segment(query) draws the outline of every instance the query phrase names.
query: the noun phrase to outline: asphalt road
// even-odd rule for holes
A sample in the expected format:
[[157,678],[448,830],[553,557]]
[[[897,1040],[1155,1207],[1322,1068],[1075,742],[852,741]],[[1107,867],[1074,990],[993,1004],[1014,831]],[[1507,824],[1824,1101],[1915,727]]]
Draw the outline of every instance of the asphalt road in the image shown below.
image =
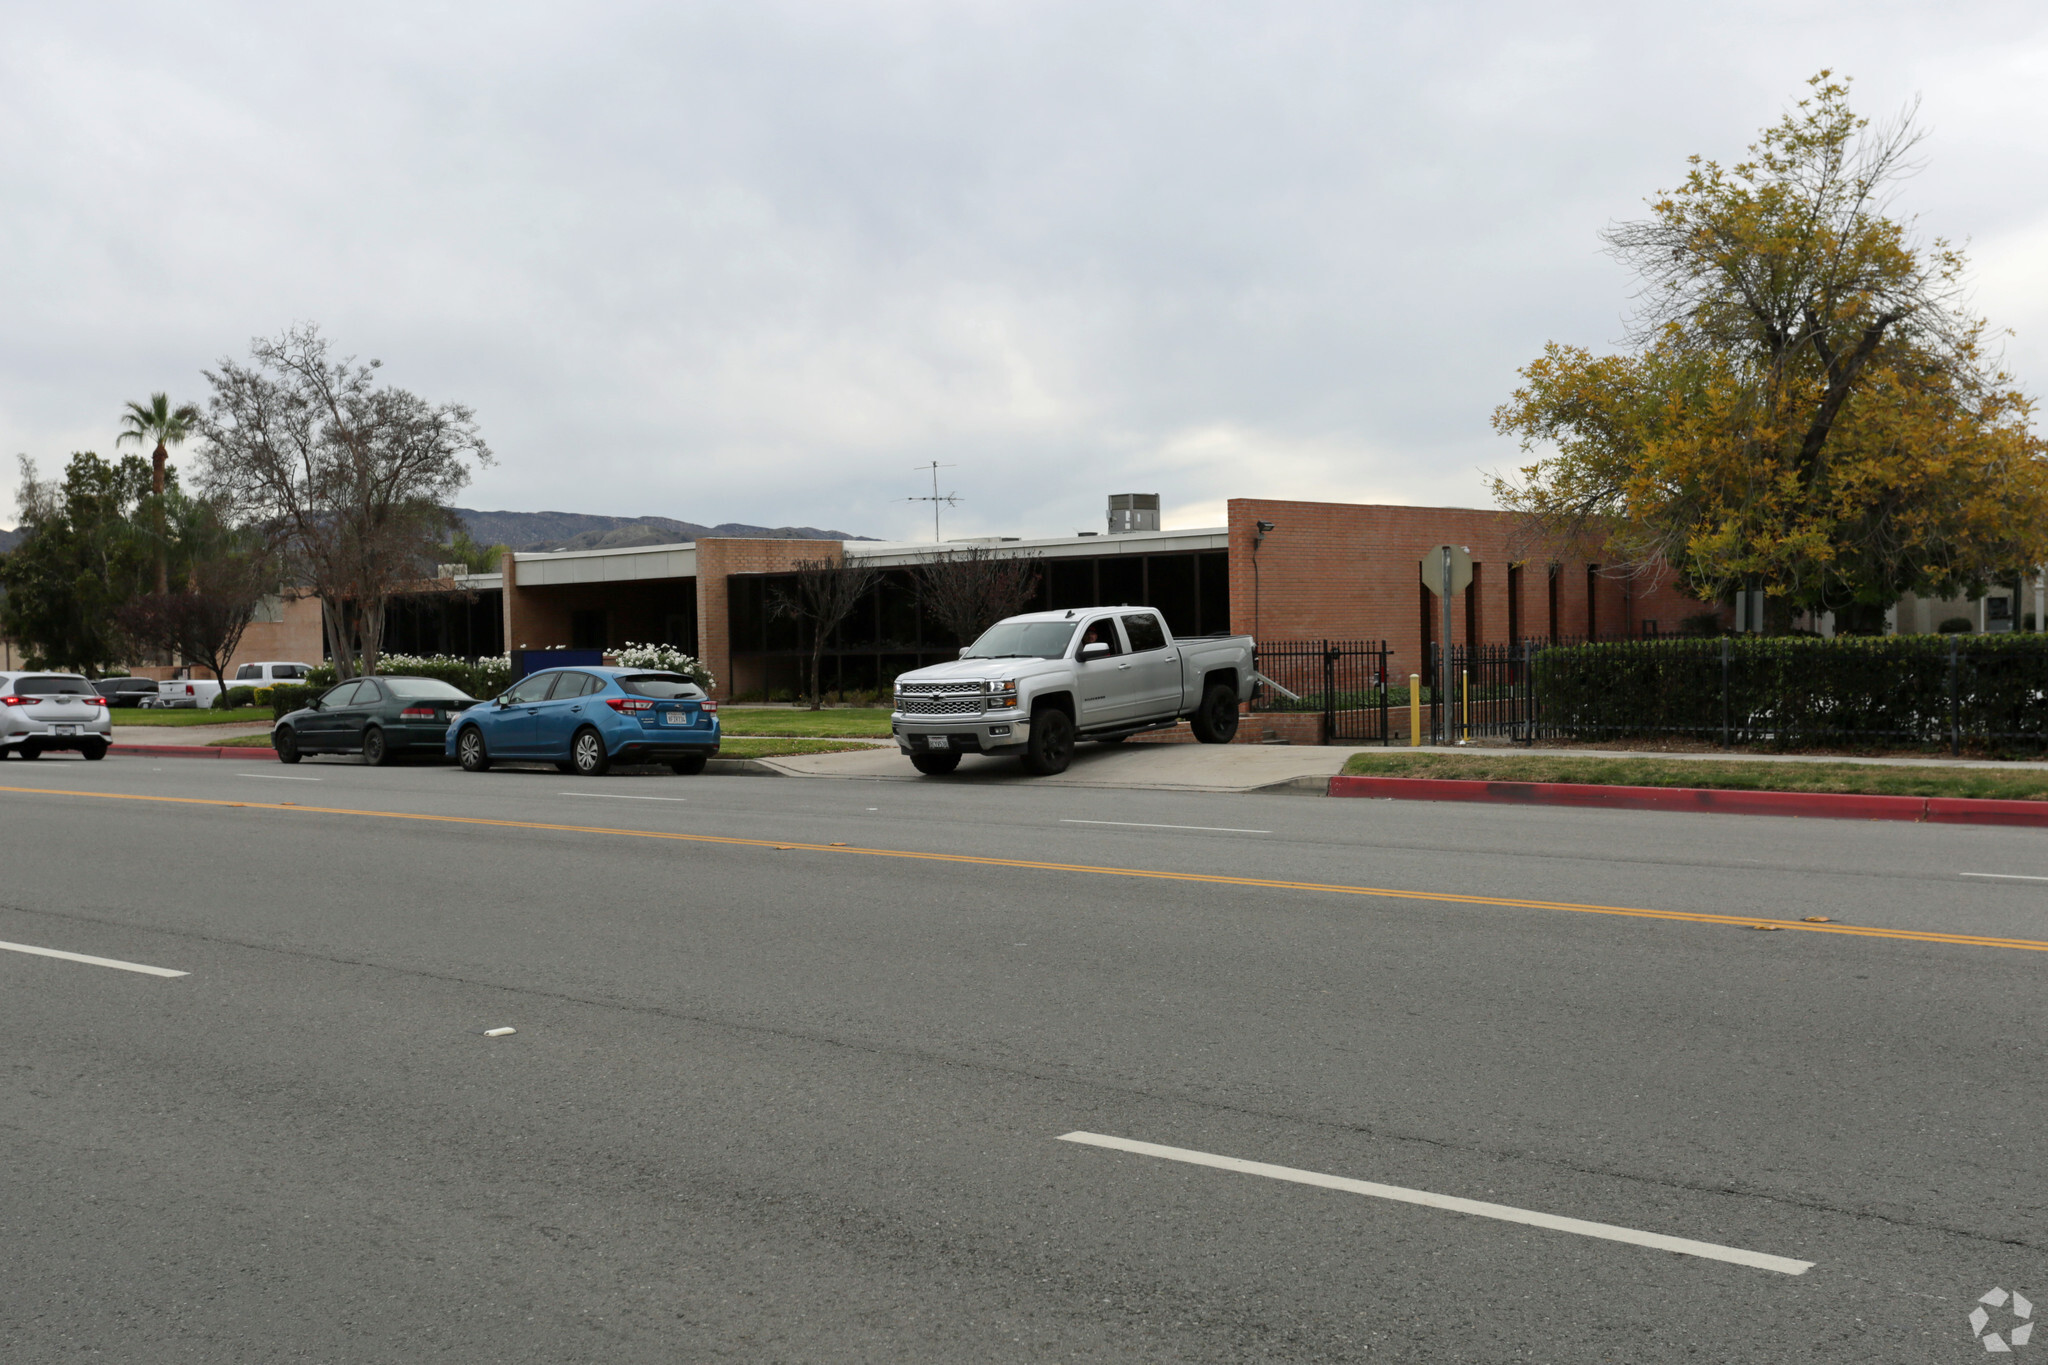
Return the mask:
[[[0,765],[0,941],[185,972],[177,977],[0,950],[0,1361],[1913,1361],[1982,1359],[1968,1313],[1994,1285],[2048,1302],[2043,1034],[2048,933],[2048,835],[2037,831],[907,782],[561,774],[49,757]],[[1066,1139],[1078,1132],[1506,1207],[1498,1217]],[[1616,1239],[1641,1232],[1708,1244],[1704,1255]],[[1531,1225],[1513,1210],[1625,1231]]]

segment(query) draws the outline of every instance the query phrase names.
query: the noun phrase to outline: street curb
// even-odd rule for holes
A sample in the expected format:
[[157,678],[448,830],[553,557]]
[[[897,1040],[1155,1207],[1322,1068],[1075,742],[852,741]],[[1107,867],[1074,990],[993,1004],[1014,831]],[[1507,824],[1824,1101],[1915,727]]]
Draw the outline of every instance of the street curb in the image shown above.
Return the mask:
[[1864,820],[1891,820],[1932,823],[2048,827],[2048,802],[1988,799],[1785,792],[1450,779],[1390,778],[1340,775],[1329,779],[1329,796],[1514,804]]
[[127,756],[191,758],[237,758],[269,761],[277,758],[276,752],[273,748],[249,746],[175,745],[127,745],[115,744],[107,751],[112,755]]

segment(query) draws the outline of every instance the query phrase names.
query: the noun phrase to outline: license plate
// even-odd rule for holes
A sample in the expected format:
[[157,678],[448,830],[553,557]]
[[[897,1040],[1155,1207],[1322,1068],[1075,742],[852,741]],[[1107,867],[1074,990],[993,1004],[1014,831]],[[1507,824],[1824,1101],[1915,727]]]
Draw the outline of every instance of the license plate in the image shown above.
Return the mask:
[[691,724],[692,718],[686,713],[675,711],[671,711],[663,714],[663,723],[669,725],[686,726]]
[[927,738],[927,747],[931,750],[950,750],[950,737],[945,735],[932,735]]
[[58,736],[74,736],[79,733],[77,725],[60,725],[53,726],[53,733]]

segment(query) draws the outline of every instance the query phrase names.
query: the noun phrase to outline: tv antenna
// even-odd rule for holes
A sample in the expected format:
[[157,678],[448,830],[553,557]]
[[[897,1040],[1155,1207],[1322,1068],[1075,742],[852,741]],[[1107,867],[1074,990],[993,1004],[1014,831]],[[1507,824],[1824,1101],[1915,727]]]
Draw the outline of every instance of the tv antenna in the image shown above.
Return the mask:
[[942,468],[951,468],[956,466],[941,464],[934,460],[930,465],[914,467],[918,470],[930,469],[933,491],[931,495],[909,497],[906,501],[925,501],[933,504],[934,526],[934,543],[940,543],[940,505],[955,506],[959,500],[957,493],[939,494],[937,472]]

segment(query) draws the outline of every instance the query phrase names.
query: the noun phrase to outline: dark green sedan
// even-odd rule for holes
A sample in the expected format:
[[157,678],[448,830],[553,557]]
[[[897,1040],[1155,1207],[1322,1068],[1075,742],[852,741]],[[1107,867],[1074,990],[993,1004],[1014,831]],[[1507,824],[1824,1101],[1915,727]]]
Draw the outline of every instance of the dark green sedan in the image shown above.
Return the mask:
[[334,686],[308,706],[277,719],[271,738],[280,763],[292,764],[308,753],[360,754],[364,762],[379,766],[406,752],[442,754],[448,725],[456,713],[478,704],[476,700],[450,684],[435,679],[399,676],[378,676],[347,681]]

